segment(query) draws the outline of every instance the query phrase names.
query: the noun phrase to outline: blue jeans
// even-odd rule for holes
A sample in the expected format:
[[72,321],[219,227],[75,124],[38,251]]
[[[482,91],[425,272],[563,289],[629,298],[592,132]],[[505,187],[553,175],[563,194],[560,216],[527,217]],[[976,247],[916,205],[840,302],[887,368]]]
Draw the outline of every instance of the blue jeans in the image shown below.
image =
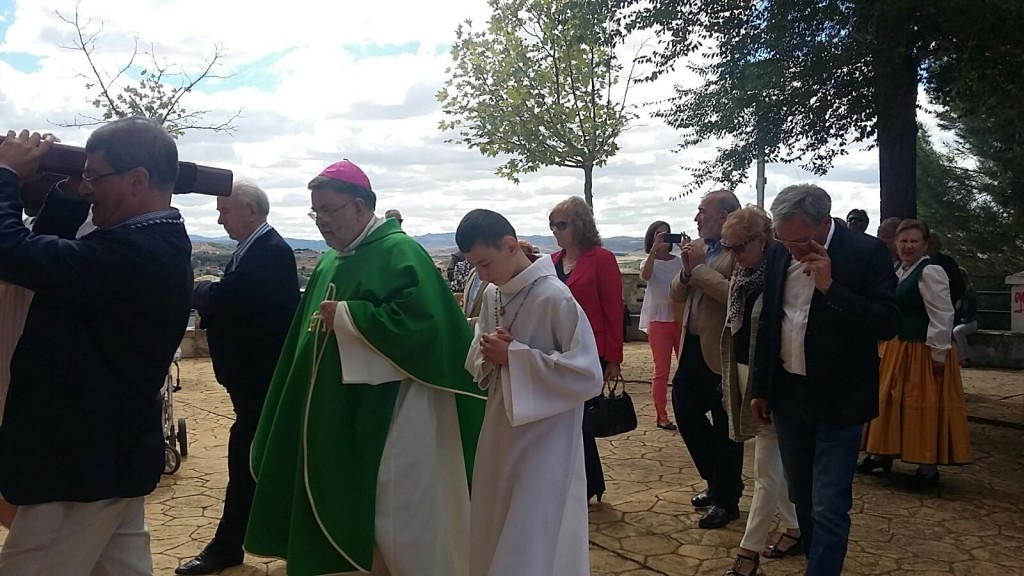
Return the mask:
[[778,384],[779,390],[772,410],[791,501],[795,504],[808,561],[806,576],[840,576],[845,559],[851,522],[849,512],[852,506],[852,488],[863,425],[831,426],[822,422],[820,406],[814,400],[812,385],[796,377],[785,375]]

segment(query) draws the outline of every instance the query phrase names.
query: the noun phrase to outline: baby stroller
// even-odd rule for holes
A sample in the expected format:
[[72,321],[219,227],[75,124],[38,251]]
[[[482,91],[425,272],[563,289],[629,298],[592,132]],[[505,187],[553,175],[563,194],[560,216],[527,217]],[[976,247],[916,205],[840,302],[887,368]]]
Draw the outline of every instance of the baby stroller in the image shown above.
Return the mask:
[[173,404],[173,394],[181,389],[180,382],[180,372],[179,361],[181,357],[181,351],[179,347],[174,356],[172,364],[174,371],[173,378],[170,366],[162,390],[162,408],[163,430],[166,443],[165,450],[165,461],[164,474],[173,474],[180,468],[182,457],[188,456],[188,448],[186,423],[184,418],[179,418],[175,422]]

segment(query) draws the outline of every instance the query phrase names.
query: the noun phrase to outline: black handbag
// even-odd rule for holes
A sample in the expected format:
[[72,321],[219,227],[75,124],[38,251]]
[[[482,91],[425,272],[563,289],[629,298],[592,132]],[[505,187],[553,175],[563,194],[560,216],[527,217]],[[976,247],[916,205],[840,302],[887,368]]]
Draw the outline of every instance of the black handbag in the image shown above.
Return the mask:
[[587,401],[584,406],[583,428],[586,433],[598,438],[605,438],[631,431],[636,429],[638,424],[635,410],[631,397],[625,390],[624,381],[621,376],[610,382],[605,382],[604,387],[601,394]]

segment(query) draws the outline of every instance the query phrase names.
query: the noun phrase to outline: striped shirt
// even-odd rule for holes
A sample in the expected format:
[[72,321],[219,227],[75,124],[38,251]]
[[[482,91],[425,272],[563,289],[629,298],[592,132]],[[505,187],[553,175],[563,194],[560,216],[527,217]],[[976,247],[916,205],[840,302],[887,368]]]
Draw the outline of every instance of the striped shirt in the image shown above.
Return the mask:
[[237,247],[232,257],[237,265],[237,262],[241,260],[247,250],[256,239],[273,228],[271,226],[268,222],[263,222],[248,238]]

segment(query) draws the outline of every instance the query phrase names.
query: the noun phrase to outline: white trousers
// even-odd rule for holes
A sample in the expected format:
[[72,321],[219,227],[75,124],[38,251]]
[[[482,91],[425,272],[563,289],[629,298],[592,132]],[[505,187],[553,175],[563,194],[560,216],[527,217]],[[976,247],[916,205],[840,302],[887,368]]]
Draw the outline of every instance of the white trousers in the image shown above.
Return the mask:
[[128,499],[112,499],[89,503],[61,502],[21,506],[0,553],[0,576],[153,576],[153,570],[149,535],[145,522],[143,497]]
[[978,328],[978,321],[974,321],[967,323],[958,325],[953,328],[953,336],[956,342],[957,347],[961,363],[965,360],[970,360],[969,348],[967,338],[968,336],[977,332]]
[[744,534],[740,546],[747,550],[760,551],[766,544],[774,515],[777,510],[781,519],[780,530],[798,529],[799,526],[794,504],[790,501],[777,437],[773,427],[764,427],[760,433],[755,436],[755,483],[753,497]]

